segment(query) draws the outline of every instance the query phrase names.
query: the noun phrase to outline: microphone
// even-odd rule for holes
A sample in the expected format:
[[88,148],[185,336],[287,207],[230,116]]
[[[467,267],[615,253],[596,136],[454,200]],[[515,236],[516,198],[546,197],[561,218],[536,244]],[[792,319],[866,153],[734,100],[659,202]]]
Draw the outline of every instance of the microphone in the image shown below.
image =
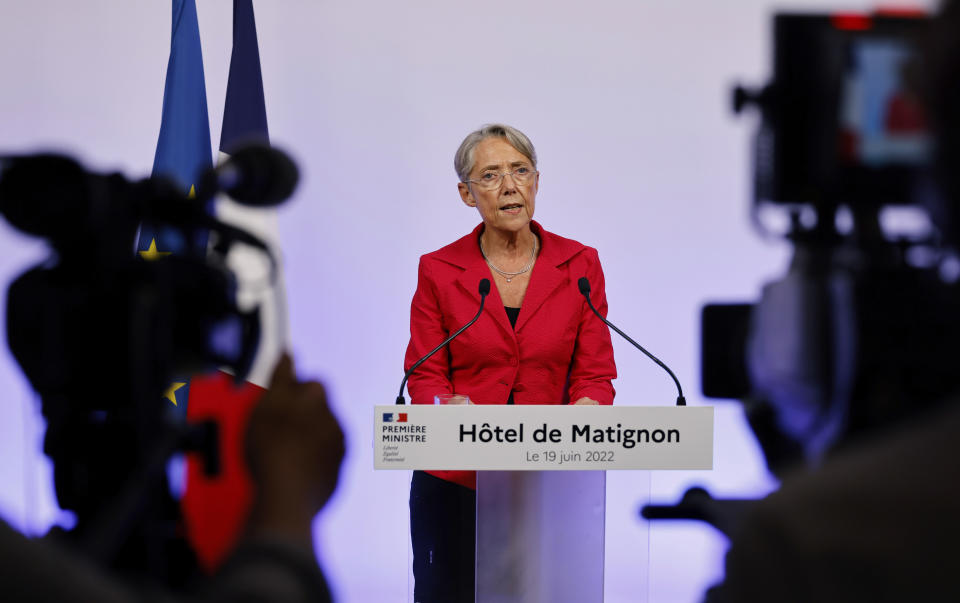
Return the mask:
[[683,395],[681,386],[677,378],[670,368],[606,319],[601,315],[591,302],[590,297],[591,289],[589,281],[586,277],[581,277],[578,281],[578,287],[580,292],[585,298],[590,308],[598,318],[606,324],[610,328],[615,331],[666,371],[672,378],[676,385],[678,391],[678,395],[676,403],[677,406],[686,406],[686,401]]
[[249,206],[274,206],[287,199],[293,192],[299,180],[299,172],[297,166],[286,153],[266,145],[255,144],[241,147],[235,150],[226,162],[214,169],[207,171],[201,178],[197,196],[201,199],[211,199],[216,192],[222,191],[236,201]]
[[408,379],[416,369],[438,351],[447,345],[469,327],[476,322],[482,313],[486,297],[490,293],[491,284],[489,279],[484,278],[479,281],[478,291],[481,297],[480,306],[477,313],[473,318],[436,347],[416,362],[411,367],[404,375],[396,402],[397,406],[406,404],[403,394],[404,388]]

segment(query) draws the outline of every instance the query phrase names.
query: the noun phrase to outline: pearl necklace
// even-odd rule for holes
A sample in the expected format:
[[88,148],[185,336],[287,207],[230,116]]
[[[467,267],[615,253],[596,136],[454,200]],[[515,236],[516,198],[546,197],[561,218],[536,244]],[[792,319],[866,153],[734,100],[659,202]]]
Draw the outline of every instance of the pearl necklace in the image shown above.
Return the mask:
[[521,270],[514,272],[505,271],[495,265],[486,255],[484,248],[483,249],[482,236],[480,239],[480,245],[481,253],[488,265],[495,271],[505,277],[506,281],[510,283],[514,277],[529,271],[535,263],[538,246],[538,239],[535,235],[530,261]]

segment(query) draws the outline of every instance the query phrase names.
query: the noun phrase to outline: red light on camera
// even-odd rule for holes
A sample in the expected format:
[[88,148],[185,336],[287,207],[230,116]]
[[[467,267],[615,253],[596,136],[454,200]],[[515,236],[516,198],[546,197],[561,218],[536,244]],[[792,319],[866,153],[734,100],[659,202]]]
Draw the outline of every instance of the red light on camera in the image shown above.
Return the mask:
[[872,20],[869,16],[857,14],[835,14],[831,16],[831,21],[834,27],[839,30],[850,31],[860,31],[869,30],[872,26]]

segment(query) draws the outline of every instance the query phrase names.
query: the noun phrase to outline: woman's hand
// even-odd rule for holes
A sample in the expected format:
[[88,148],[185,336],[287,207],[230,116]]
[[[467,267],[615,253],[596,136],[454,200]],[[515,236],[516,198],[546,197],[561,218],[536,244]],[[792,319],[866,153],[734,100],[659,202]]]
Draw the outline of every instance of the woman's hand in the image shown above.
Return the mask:
[[582,397],[573,403],[573,405],[599,405],[599,402],[588,397]]

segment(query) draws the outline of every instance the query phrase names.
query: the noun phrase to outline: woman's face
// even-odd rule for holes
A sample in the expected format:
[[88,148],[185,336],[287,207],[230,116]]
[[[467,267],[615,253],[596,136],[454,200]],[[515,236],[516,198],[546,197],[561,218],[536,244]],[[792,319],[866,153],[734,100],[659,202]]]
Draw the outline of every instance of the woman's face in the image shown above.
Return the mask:
[[[466,205],[477,208],[486,227],[509,232],[517,232],[527,227],[534,215],[535,198],[538,187],[539,174],[535,174],[524,184],[520,184],[510,175],[504,176],[498,187],[488,190],[477,182],[459,183],[458,187],[462,199]],[[525,168],[531,171],[535,169],[529,159],[502,138],[493,137],[482,140],[474,149],[474,166],[469,176],[470,181],[480,180],[485,172],[506,173]]]

